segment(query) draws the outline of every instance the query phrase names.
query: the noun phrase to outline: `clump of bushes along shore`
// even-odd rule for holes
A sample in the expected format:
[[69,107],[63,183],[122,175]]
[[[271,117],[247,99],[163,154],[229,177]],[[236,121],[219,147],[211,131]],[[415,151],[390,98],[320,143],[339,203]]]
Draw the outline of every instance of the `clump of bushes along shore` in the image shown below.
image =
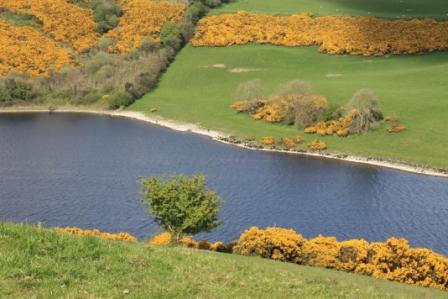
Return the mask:
[[277,91],[271,96],[266,95],[260,80],[255,79],[243,83],[238,86],[234,97],[236,101],[230,107],[239,113],[248,113],[256,120],[265,120],[271,123],[285,123],[289,125],[295,125],[300,128],[305,128],[305,133],[323,136],[336,134],[341,137],[345,137],[351,134],[359,134],[364,133],[375,127],[384,118],[378,103],[378,98],[372,90],[362,89],[355,93],[344,107],[337,107],[329,105],[327,100],[324,96],[313,93],[310,83],[298,80],[294,80],[281,85]]
[[[346,137],[350,135],[363,134],[378,127],[384,121],[389,122],[393,125],[386,129],[389,133],[397,133],[402,132],[407,128],[400,123],[396,117],[389,116],[385,118],[379,106],[378,96],[370,89],[359,89],[344,106],[340,107],[330,105],[324,96],[316,94],[312,91],[311,84],[305,81],[293,80],[281,85],[275,93],[267,96],[262,83],[259,79],[253,79],[240,84],[236,90],[231,108],[239,113],[246,113],[256,120],[264,120],[270,123],[283,123],[296,126],[307,134],[315,134],[319,136],[331,136]],[[278,146],[283,149],[291,149],[297,146],[299,142],[281,140],[277,141],[271,136],[266,136],[261,139],[261,145],[273,147]],[[307,145],[310,150],[321,151],[327,149],[327,145],[323,140],[315,139]]]

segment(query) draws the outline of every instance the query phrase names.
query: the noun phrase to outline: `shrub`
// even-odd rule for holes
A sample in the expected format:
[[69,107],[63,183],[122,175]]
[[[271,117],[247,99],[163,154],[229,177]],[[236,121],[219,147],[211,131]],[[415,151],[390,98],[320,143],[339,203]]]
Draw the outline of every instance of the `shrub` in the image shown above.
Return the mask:
[[31,84],[23,80],[16,78],[8,77],[0,82],[0,105],[2,104],[6,105],[21,101],[31,101],[37,96]]
[[54,230],[61,233],[64,233],[76,235],[91,236],[95,236],[106,240],[125,241],[132,242],[136,242],[137,240],[135,237],[127,233],[113,233],[103,232],[95,229],[93,230],[84,230],[80,228],[76,227],[67,227],[63,228],[57,227]]
[[243,83],[239,85],[233,98],[237,101],[232,104],[231,108],[239,112],[246,112],[252,115],[255,120],[265,120],[272,123],[285,122],[299,126],[307,126],[318,121],[321,118],[327,107],[327,101],[325,97],[311,94],[311,88],[309,83],[298,80],[291,81],[281,86],[277,92],[270,99],[266,100],[261,80],[255,79]]
[[387,131],[390,133],[397,133],[402,132],[406,130],[406,127],[404,125],[400,124],[397,124],[391,127],[387,128]]
[[85,69],[86,67],[87,74],[92,75],[99,71],[103,66],[110,65],[114,62],[111,55],[103,52],[99,52],[90,58],[86,64]]
[[125,107],[131,104],[134,100],[132,96],[128,92],[122,91],[114,94],[110,97],[108,105],[109,109],[117,109],[121,107]]
[[248,100],[244,101],[238,101],[234,102],[231,106],[231,108],[239,113],[246,112],[250,113],[254,113],[259,109],[264,106],[265,102],[264,101],[256,100]]
[[[253,79],[242,83],[238,86],[234,95],[234,100],[237,101],[260,101],[264,99],[265,97],[265,93],[263,85],[261,80],[257,79]],[[247,111],[252,112],[251,110],[247,110]]]
[[143,197],[142,203],[149,206],[148,212],[154,216],[156,222],[163,228],[174,236],[178,243],[185,234],[193,235],[203,231],[209,231],[217,227],[220,223],[217,218],[222,200],[216,193],[209,191],[206,187],[205,177],[200,175],[191,177],[180,175],[167,179],[152,177],[140,180],[143,187],[142,193]]
[[315,150],[319,151],[326,150],[327,148],[326,142],[316,139],[312,141],[308,146],[310,150]]
[[256,227],[252,227],[243,233],[234,248],[234,252],[243,255],[255,255],[276,260],[286,261],[290,261],[294,262],[298,261],[301,254],[301,248],[304,241],[303,237],[292,230],[272,227],[262,230]]
[[173,238],[172,239],[172,234],[169,232],[163,232],[153,237],[149,242],[149,244],[154,246],[167,245],[171,243]]
[[292,116],[294,119],[294,124],[300,127],[305,127],[317,122],[318,120],[322,118],[323,114],[327,107],[327,102],[326,98],[322,96],[312,95],[306,95],[297,97],[291,101],[292,111]]
[[266,145],[274,145],[276,142],[274,138],[275,137],[270,136],[266,136],[261,138],[261,144]]
[[123,15],[121,8],[116,4],[114,0],[95,0],[91,3],[91,7],[94,12],[93,16],[95,21],[97,25],[96,31],[101,34],[103,34],[112,29],[118,26],[118,18]]
[[168,46],[174,49],[178,49],[181,45],[182,41],[182,27],[178,24],[176,22],[170,21],[169,20],[162,28],[160,35],[160,40],[162,44],[163,45]]
[[321,236],[308,240],[304,239],[301,235],[292,230],[277,228],[260,229],[256,227],[252,227],[241,235],[234,248],[234,252],[243,255],[254,255],[272,259],[296,263],[337,269],[371,276],[379,278],[427,287],[431,287],[448,290],[448,259],[427,249],[417,248],[410,248],[407,240],[403,239],[391,238],[383,243],[369,243],[363,240],[352,240],[340,242],[335,238]]
[[383,115],[379,107],[378,98],[372,90],[368,89],[362,89],[357,91],[346,105],[344,108],[346,116],[350,116],[351,120],[350,131],[351,133],[358,134],[366,132],[370,130],[375,124],[383,119]]
[[308,240],[304,243],[301,249],[302,253],[299,260],[300,263],[305,264],[330,268],[334,268],[336,265],[337,258],[340,249],[340,245],[335,237],[330,237],[318,236],[318,237]]
[[289,149],[295,148],[298,145],[303,141],[303,138],[300,136],[297,136],[288,138],[286,137],[281,139],[278,143],[284,147],[284,148]]
[[103,37],[101,37],[98,41],[98,48],[102,51],[107,52],[110,48],[114,46],[115,42],[115,40],[111,38]]

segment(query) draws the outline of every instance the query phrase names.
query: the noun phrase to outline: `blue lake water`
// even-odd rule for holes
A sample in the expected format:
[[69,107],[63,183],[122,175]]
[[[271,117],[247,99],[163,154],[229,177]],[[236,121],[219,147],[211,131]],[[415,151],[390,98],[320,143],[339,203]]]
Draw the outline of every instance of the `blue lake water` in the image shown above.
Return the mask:
[[133,120],[91,115],[34,113],[28,114],[0,115],[0,221],[40,223],[46,226],[76,226],[115,232],[125,231],[144,239],[160,231],[140,203],[138,178],[151,176],[204,173],[207,177],[209,186],[225,199],[220,216],[223,223],[217,230],[196,237],[227,241],[237,239],[239,234],[251,226],[279,226],[295,229],[308,238],[319,234],[336,236],[339,240],[361,238],[371,241],[382,241],[391,236],[404,237],[414,246],[431,248],[448,256],[448,179],[417,175],[393,170],[338,161],[284,154],[250,151],[215,142],[201,136],[173,131]]

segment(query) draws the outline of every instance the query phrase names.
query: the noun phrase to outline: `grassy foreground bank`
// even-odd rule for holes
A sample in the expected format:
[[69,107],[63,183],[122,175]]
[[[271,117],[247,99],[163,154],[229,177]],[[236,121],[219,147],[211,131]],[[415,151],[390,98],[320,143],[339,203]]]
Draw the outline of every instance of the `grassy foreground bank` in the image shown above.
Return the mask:
[[29,226],[0,223],[0,298],[116,298],[120,297],[139,298],[319,298],[447,298],[447,292],[421,288],[330,270],[280,263],[267,260],[174,247],[150,247],[144,244],[106,241],[93,237],[84,237],[58,234],[50,231]]

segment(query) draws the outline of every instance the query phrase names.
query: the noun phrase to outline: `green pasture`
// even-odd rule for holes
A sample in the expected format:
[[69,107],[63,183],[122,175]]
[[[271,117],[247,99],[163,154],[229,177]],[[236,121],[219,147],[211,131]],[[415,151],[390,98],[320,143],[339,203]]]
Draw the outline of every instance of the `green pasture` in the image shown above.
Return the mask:
[[[263,121],[256,121],[247,115],[234,113],[229,107],[233,101],[234,91],[241,82],[255,78],[262,79],[268,93],[274,92],[279,85],[289,80],[298,79],[311,82],[315,92],[326,96],[331,104],[342,105],[346,103],[353,93],[362,88],[372,88],[380,98],[380,104],[384,114],[397,116],[408,129],[405,133],[393,134],[386,132],[386,124],[367,134],[348,138],[328,137],[324,138],[332,151],[400,160],[448,168],[447,150],[448,146],[448,135],[446,131],[448,124],[448,90],[447,86],[448,70],[448,53],[392,57],[375,57],[335,56],[320,54],[316,48],[292,48],[264,45],[250,45],[219,48],[195,48],[188,46],[184,48],[162,78],[158,88],[133,105],[129,109],[147,112],[152,108],[157,108],[159,114],[167,118],[196,123],[208,128],[219,130],[242,137],[257,137],[268,136],[281,137],[302,134],[302,130],[291,126],[270,124]],[[315,135],[307,135],[307,141],[314,139]]]
[[376,16],[388,18],[401,18],[428,17],[440,19],[448,19],[448,7],[445,0],[261,0],[236,0],[217,9],[213,11],[213,14],[229,13],[244,10],[244,11],[279,15],[288,15],[301,12],[310,12],[319,15],[331,15],[354,16],[360,15],[365,16]]

